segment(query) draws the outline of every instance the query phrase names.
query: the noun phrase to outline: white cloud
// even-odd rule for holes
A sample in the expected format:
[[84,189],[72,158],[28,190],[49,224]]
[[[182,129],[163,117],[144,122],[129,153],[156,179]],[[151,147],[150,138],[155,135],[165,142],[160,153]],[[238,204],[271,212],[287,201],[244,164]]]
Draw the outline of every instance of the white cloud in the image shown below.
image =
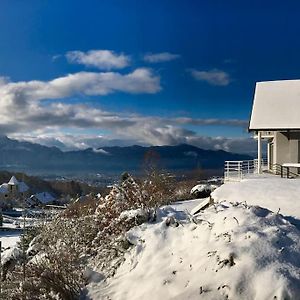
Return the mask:
[[218,69],[214,69],[205,71],[201,71],[193,69],[189,70],[194,79],[201,81],[204,81],[212,85],[219,86],[227,86],[232,81],[229,74],[226,72]]
[[[194,120],[189,118],[163,118],[137,115],[114,113],[101,110],[101,109],[83,105],[69,105],[61,103],[57,103],[46,107],[44,106],[34,110],[28,111],[22,118],[18,117],[14,119],[14,125],[6,124],[5,133],[9,132],[12,137],[20,138],[46,145],[56,146],[64,150],[92,148],[97,148],[112,145],[130,145],[134,144],[149,145],[175,145],[183,143],[191,144],[206,149],[222,150],[248,153],[254,151],[257,147],[248,147],[256,142],[250,143],[245,139],[236,139],[213,137],[205,137],[183,127],[182,119],[185,119],[184,125],[194,124]],[[62,130],[66,131],[74,129],[87,132],[92,128],[100,131],[105,130],[110,132],[104,135],[77,134],[62,134]],[[235,123],[232,124],[232,120],[220,120],[215,119],[213,123],[208,118],[208,122],[204,119],[196,119],[196,124],[203,124],[216,125],[220,124],[232,126],[239,126]],[[242,120],[240,126],[245,124]],[[29,136],[27,132],[32,132]]]
[[157,63],[171,61],[179,58],[181,56],[177,54],[173,54],[168,52],[163,52],[161,53],[155,53],[157,54],[149,53],[145,54],[143,58],[144,60],[145,61],[149,63]]
[[202,136],[191,130],[171,125],[167,125],[163,122],[157,123],[155,121],[147,120],[149,121],[140,122],[130,126],[125,131],[121,132],[117,129],[115,133],[121,134],[125,137],[135,137],[138,143],[153,145],[176,145],[184,143],[196,146],[204,149],[221,150],[240,153],[256,153],[257,149],[255,140],[251,138],[244,138],[216,137]]
[[[82,72],[71,74],[48,81],[36,81],[36,80],[24,82],[8,82],[6,78],[0,78],[0,108],[5,109],[9,107],[13,109],[22,107],[30,102],[46,99],[55,99],[68,97],[81,94],[88,95],[105,95],[116,92],[121,92],[137,94],[140,93],[155,93],[161,90],[159,76],[155,76],[150,69],[141,68],[127,74],[122,74],[115,72]],[[13,103],[17,107],[11,107]]]
[[[252,143],[244,139],[239,139],[204,137],[191,130],[185,129],[186,125],[212,125],[233,126],[246,127],[247,123],[245,120],[228,119],[207,119],[180,117],[169,118],[123,113],[113,113],[91,105],[79,104],[68,104],[63,102],[63,98],[79,95],[105,95],[116,92],[137,93],[156,93],[161,89],[159,77],[154,75],[150,69],[138,69],[128,74],[122,74],[114,72],[101,73],[87,72],[81,72],[47,81],[10,82],[7,78],[0,78],[0,134],[7,134],[12,137],[28,140],[46,145],[56,146],[64,150],[92,148],[96,149],[108,145],[128,145],[132,144],[153,145],[174,145],[182,143],[187,143],[207,149],[221,149],[238,152],[251,152]],[[92,129],[101,132],[106,131],[105,135],[88,134]],[[85,131],[85,134],[75,134],[74,131]],[[52,103],[50,99],[58,99]]]
[[101,149],[97,149],[93,148],[93,152],[98,153],[105,155],[110,155],[110,153],[106,151],[105,150],[100,148]]
[[154,75],[151,70],[145,69],[137,69],[131,73],[123,75],[119,73],[110,72],[104,73],[83,72],[72,74],[49,81],[10,82],[7,78],[0,78],[0,133],[8,134],[14,132],[22,132],[47,128],[69,127],[80,128],[94,128],[98,127],[105,128],[113,128],[117,126],[127,127],[132,121],[86,105],[73,105],[63,103],[63,100],[57,103],[43,104],[43,99],[59,99],[79,95],[105,95],[116,92],[135,93],[156,93],[161,89],[160,84],[160,78]]
[[60,54],[56,54],[58,55],[53,55],[52,57],[52,61],[55,61],[59,59],[59,57],[60,59],[62,55]]
[[108,70],[115,69],[120,69],[126,67],[130,64],[130,57],[122,53],[118,54],[113,51],[107,50],[91,50],[86,52],[78,51],[70,51],[66,53],[67,60],[71,63],[80,64],[84,65],[88,67],[94,67],[100,69]]

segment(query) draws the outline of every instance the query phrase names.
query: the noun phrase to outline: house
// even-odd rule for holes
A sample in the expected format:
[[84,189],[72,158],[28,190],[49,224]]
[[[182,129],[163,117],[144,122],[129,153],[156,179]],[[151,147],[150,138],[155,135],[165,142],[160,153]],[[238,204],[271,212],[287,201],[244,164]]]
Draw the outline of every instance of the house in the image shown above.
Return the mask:
[[27,186],[25,182],[19,181],[17,180],[15,176],[12,176],[8,183],[4,183],[0,185],[0,199],[10,199],[17,198],[26,197],[29,191],[29,187]]
[[271,171],[284,167],[291,167],[291,171],[300,174],[300,80],[283,80],[281,81],[276,81],[258,82],[256,85],[252,111],[249,126],[249,131],[254,133],[255,138],[257,139],[258,151],[258,173],[262,173],[262,160],[263,154],[262,145],[263,141],[267,141],[267,168]]
[[26,201],[28,204],[33,206],[38,205],[44,205],[51,204],[55,202],[56,198],[51,195],[50,193],[46,192],[40,192],[42,193],[37,193],[33,195],[28,199]]

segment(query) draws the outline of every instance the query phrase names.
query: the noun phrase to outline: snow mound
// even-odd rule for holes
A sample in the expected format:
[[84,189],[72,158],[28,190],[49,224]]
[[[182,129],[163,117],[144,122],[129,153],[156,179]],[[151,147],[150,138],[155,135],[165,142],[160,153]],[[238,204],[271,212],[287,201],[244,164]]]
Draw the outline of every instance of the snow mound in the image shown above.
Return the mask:
[[[118,269],[114,277],[104,280],[99,283],[91,283],[88,287],[88,299],[129,299],[133,300],[162,299],[245,299],[300,299],[300,232],[283,217],[264,208],[223,202],[209,208],[193,217],[185,212],[167,208],[160,212],[158,221],[154,224],[144,224],[134,228],[127,233],[131,240],[135,241],[134,246],[126,253],[124,262]],[[167,221],[172,216],[178,220],[179,226],[167,226]]]

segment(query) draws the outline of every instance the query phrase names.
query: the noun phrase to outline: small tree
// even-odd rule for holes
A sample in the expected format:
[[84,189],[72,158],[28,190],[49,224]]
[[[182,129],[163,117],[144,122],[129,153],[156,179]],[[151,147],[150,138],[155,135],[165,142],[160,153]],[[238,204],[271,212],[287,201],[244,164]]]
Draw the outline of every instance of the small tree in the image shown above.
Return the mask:
[[121,176],[121,182],[123,182],[127,180],[130,176],[131,175],[127,172],[123,172]]
[[159,169],[161,169],[160,162],[160,157],[159,153],[155,151],[152,148],[145,153],[144,158],[143,164],[144,170],[147,175],[151,174],[155,172],[158,172]]
[[157,152],[153,150],[149,150],[144,157],[144,169],[146,177],[144,181],[143,188],[147,195],[148,201],[148,205],[156,208],[162,205],[170,203],[174,199],[175,183],[174,176],[168,172],[163,170],[160,165],[160,156]]

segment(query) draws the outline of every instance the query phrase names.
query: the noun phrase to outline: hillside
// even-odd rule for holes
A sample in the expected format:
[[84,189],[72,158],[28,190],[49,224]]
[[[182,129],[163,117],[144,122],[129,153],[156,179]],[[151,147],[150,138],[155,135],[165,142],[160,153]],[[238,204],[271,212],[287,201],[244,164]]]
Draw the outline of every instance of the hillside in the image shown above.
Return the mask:
[[[156,199],[153,203],[153,183],[135,181],[131,176],[114,186],[105,198],[99,198],[90,205],[83,202],[70,205],[60,216],[45,224],[34,238],[30,235],[29,249],[25,252],[28,258],[26,265],[27,283],[25,292],[35,299],[157,299],[258,299],[262,300],[277,299],[299,299],[300,285],[299,262],[300,257],[299,206],[295,205],[295,195],[299,194],[298,180],[285,179],[269,175],[261,178],[261,185],[256,177],[246,179],[238,183],[226,183],[215,190],[212,195],[215,202],[207,207],[203,206],[209,198],[170,202],[161,198],[161,193],[156,194]],[[6,247],[1,256],[8,280],[3,282],[2,291],[8,296],[4,299],[19,299],[22,291],[18,287],[22,280],[21,265],[17,263],[15,268],[8,270],[7,266],[21,257],[22,252],[16,243],[16,237],[2,233],[1,239]],[[278,205],[282,210],[282,215],[278,209]],[[195,209],[201,206],[204,210]],[[254,186],[259,193],[253,191]]]
[[38,177],[34,176],[30,176],[26,174],[18,172],[14,173],[6,171],[0,171],[0,184],[8,182],[12,175],[16,176],[18,180],[26,182],[26,183],[30,188],[31,193],[42,192],[46,191],[58,196],[71,195],[69,196],[83,195],[92,192],[96,193],[101,192],[105,189],[104,188],[91,186],[85,183],[75,181],[71,180],[69,181],[49,180],[44,180]]
[[160,146],[144,147],[140,146],[120,147],[104,147],[100,149],[90,149],[64,152],[55,147],[48,147],[33,143],[13,140],[3,136],[0,139],[0,168],[7,170],[15,170],[27,172],[42,172],[45,174],[52,174],[56,172],[67,172],[74,171],[85,172],[120,173],[124,171],[133,171],[137,172],[143,169],[145,157],[149,152],[155,153],[157,159],[160,167],[172,171],[190,170],[199,168],[206,169],[222,169],[224,165],[224,160],[238,160],[251,159],[249,155],[231,153],[224,151],[205,150],[189,145],[184,144],[176,146]]

